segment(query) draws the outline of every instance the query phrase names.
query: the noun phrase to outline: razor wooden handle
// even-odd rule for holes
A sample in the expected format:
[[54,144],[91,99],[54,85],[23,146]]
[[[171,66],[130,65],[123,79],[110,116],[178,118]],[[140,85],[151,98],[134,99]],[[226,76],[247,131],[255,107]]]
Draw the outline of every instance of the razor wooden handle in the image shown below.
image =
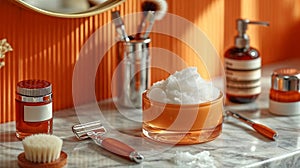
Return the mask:
[[126,144],[125,144],[122,142],[112,138],[104,138],[101,144],[103,148],[104,148],[109,151],[119,155],[120,156],[130,159],[129,156],[131,152],[136,151],[133,148]]
[[101,144],[101,146],[105,149],[122,157],[138,163],[142,162],[144,158],[142,155],[135,151],[135,149],[134,149],[128,145],[122,142],[112,138],[103,138]]
[[236,113],[228,110],[227,109],[226,114],[235,118],[249,125],[259,133],[263,135],[268,138],[273,139],[271,140],[276,140],[276,139],[278,136],[277,132],[274,130],[264,125],[257,123],[254,122],[250,120],[249,119],[242,116],[237,113]]
[[253,125],[252,123],[252,128],[254,129],[261,134],[271,139],[275,140],[277,138],[277,134],[276,131],[275,131],[272,129],[268,127],[261,124],[255,123]]

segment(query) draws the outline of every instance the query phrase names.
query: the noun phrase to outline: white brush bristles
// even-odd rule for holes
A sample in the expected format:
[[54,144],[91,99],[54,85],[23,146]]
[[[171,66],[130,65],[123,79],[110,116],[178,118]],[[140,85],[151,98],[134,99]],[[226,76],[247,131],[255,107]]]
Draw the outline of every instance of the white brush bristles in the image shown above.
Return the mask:
[[34,163],[47,163],[52,162],[59,158],[60,156],[63,141],[59,138],[57,136],[45,134],[36,134],[27,137],[22,141],[24,149],[26,159]]
[[168,8],[168,4],[167,4],[166,0],[146,0],[146,1],[154,3],[158,8],[155,12],[154,10],[155,14],[155,20],[160,20],[164,17],[167,12]]

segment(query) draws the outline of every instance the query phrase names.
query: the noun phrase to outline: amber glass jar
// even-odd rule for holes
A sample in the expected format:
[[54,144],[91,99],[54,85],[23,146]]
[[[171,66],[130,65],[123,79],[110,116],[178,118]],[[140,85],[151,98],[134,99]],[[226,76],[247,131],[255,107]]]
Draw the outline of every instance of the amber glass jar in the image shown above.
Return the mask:
[[205,103],[195,104],[173,104],[158,102],[151,99],[147,96],[148,91],[143,93],[143,121],[142,130],[144,135],[149,138],[156,141],[161,142],[173,144],[193,144],[202,143],[214,140],[216,138],[220,135],[222,130],[223,116],[223,96],[222,91],[217,99]]
[[20,140],[30,135],[40,133],[52,134],[53,119],[52,102],[52,85],[48,81],[40,80],[25,80],[17,83],[16,104],[16,135]]
[[273,72],[271,82],[272,83],[270,91],[269,112],[280,115],[296,115],[300,114],[300,70],[295,68],[281,68],[283,69],[278,69]]

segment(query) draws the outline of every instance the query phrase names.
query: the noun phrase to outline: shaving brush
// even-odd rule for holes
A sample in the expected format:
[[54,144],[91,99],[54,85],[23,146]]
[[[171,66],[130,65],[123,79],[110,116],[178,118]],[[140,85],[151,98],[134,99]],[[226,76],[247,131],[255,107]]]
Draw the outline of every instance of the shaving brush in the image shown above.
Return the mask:
[[[168,8],[167,2],[164,0],[145,0],[141,5],[141,6],[143,13],[143,17],[141,23],[138,28],[138,33],[137,35],[139,38],[144,37],[142,38],[147,38],[151,30],[155,20],[160,20],[164,17],[167,12]],[[146,28],[145,33],[143,36],[141,34],[144,28]],[[147,23],[148,21],[148,25]],[[146,26],[147,25],[149,26]]]
[[22,142],[25,151],[18,155],[18,165],[22,168],[39,168],[43,167],[48,168],[60,168],[66,165],[67,159],[67,155],[65,152],[61,151],[63,141],[59,138],[57,136],[45,134],[35,134],[25,138]]
[[166,1],[164,0],[146,0],[142,3],[141,7],[143,12],[146,13],[149,11],[153,11],[155,14],[155,20],[161,20],[165,15],[168,9],[168,6]]

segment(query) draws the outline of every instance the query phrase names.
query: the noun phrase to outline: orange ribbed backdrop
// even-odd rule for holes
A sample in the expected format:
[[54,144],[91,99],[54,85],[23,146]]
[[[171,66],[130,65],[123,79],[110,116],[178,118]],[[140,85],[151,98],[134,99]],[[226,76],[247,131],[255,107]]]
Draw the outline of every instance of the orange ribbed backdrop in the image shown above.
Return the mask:
[[262,63],[265,64],[288,58],[300,57],[298,50],[299,50],[300,26],[300,0],[279,0],[281,1],[273,0],[225,0],[224,28],[225,32],[224,37],[224,48],[227,49],[234,44],[234,37],[237,33],[235,30],[235,19],[239,17],[253,20],[270,21],[270,27],[264,27],[252,25],[249,26],[248,34],[250,37],[250,45],[251,45],[260,50],[262,57]]
[[[56,18],[39,14],[17,6],[11,3],[7,0],[0,0],[0,38],[7,38],[8,42],[13,46],[14,51],[7,54],[5,60],[6,66],[0,70],[0,122],[5,122],[14,120],[14,108],[15,104],[14,100],[16,83],[21,80],[28,79],[44,79],[49,81],[53,84],[54,106],[54,110],[69,108],[73,106],[72,93],[72,79],[73,69],[77,59],[79,51],[88,38],[100,27],[111,20],[111,10],[99,15],[85,18],[71,19]],[[267,28],[249,27],[249,33],[251,36],[251,44],[262,52],[264,64],[289,57],[298,57],[297,47],[300,34],[298,32],[300,24],[299,1],[291,0],[278,1],[270,0],[198,0],[190,0],[186,1],[178,0],[168,0],[169,8],[169,12],[180,16],[192,22],[198,27],[205,32],[221,56],[225,50],[233,44],[233,38],[236,34],[235,27],[235,19],[241,17],[256,20],[263,20],[270,21],[271,27]],[[112,75],[117,63],[115,52],[112,48],[106,55],[99,66],[98,77],[95,84],[96,88],[95,92],[98,100],[106,99],[111,97],[110,87]],[[159,34],[151,34],[152,46],[166,49],[180,56],[186,61],[188,65],[197,65],[201,64],[197,56],[191,48],[177,39]],[[122,16],[139,11],[142,0],[127,0],[122,5],[112,10],[119,9]],[[153,70],[152,77],[152,82],[159,80],[168,75],[157,70]],[[161,61],[164,57],[153,57],[152,62]],[[214,60],[210,61],[213,65]]]

